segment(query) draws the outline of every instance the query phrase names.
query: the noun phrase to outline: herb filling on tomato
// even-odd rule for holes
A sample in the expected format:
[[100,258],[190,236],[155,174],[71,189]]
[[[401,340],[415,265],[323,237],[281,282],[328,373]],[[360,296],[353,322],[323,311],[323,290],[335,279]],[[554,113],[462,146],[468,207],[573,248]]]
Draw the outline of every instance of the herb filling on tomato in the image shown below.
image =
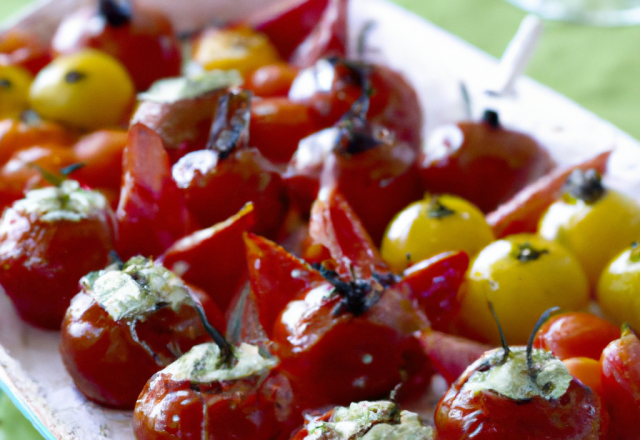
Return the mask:
[[136,256],[127,261],[120,270],[114,265],[104,270],[93,272],[81,279],[81,284],[109,314],[116,321],[129,318],[137,318],[148,314],[162,307],[168,306],[177,311],[183,303],[193,301],[186,286],[180,278],[165,268],[144,257]]

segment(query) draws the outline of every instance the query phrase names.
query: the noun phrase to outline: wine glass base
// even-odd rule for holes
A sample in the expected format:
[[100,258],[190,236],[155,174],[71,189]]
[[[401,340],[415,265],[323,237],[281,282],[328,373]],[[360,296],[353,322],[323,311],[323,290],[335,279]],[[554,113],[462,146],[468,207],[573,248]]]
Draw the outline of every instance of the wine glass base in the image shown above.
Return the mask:
[[510,3],[526,11],[536,14],[545,19],[565,21],[582,24],[607,27],[640,24],[640,0],[506,0]]

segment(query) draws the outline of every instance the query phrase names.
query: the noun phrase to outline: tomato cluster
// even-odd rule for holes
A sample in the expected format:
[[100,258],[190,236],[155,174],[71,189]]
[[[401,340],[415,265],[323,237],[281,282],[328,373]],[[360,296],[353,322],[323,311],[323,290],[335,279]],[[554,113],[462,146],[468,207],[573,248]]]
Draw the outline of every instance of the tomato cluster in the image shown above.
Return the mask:
[[[362,438],[371,430],[415,429],[420,438],[525,438],[634,439],[633,423],[640,415],[639,339],[628,325],[621,335],[615,323],[640,326],[638,294],[640,204],[601,185],[609,152],[568,168],[556,168],[547,151],[529,136],[503,127],[496,112],[488,109],[481,120],[439,127],[422,143],[422,111],[415,91],[402,75],[383,65],[346,58],[347,0],[307,0],[264,20],[259,13],[231,26],[207,28],[189,37],[191,74],[182,76],[180,43],[167,18],[152,10],[111,0],[100,0],[98,7],[79,10],[63,20],[49,48],[28,35],[2,33],[0,42],[0,203],[5,210],[0,223],[0,282],[20,314],[29,324],[62,331],[61,356],[79,391],[102,406],[133,409],[136,439],[288,439],[310,410],[342,405],[302,428],[294,438],[307,438],[323,425],[329,439],[346,419],[360,427],[348,439]],[[434,432],[397,409],[397,405],[418,405],[437,372],[452,386],[437,406]],[[538,316],[554,305],[565,309],[537,330]],[[611,322],[584,311],[594,298]],[[360,422],[363,417],[384,416],[379,426]],[[393,397],[394,403],[366,402]],[[487,351],[502,342],[503,350]]]

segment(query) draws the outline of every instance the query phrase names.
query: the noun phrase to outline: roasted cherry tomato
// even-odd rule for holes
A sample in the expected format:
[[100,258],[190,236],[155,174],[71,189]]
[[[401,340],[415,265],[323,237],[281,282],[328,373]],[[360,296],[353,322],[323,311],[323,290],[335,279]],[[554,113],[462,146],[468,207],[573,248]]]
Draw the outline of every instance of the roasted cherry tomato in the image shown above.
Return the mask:
[[595,359],[584,357],[575,357],[562,360],[571,375],[590,388],[599,396],[603,397],[603,387],[602,383],[600,361]]
[[280,61],[280,58],[277,51],[266,36],[246,26],[241,25],[234,27],[222,29],[213,28],[207,29],[193,42],[193,60],[207,70],[219,69],[224,70],[235,69],[245,76],[259,68]]
[[611,417],[611,439],[620,440],[634,440],[638,438],[638,420],[640,420],[640,340],[629,326],[624,326],[621,337],[608,345],[604,350],[600,361],[602,370],[602,379],[604,400]]
[[127,132],[120,130],[98,130],[80,139],[73,147],[76,159],[85,166],[74,172],[73,177],[93,188],[107,188],[119,191],[122,180],[122,167],[123,151],[127,143]]
[[15,26],[0,32],[0,65],[7,65],[20,66],[28,70],[31,74],[35,75],[40,69],[50,62],[51,59],[48,42],[44,41],[40,35],[34,32],[29,31]]
[[612,261],[602,272],[597,288],[596,299],[605,314],[619,324],[627,322],[634,328],[640,328],[640,252],[636,241],[630,248],[625,250]]
[[283,96],[274,98],[258,99],[253,101],[251,111],[250,136],[251,145],[256,147],[266,158],[276,163],[288,163],[298,148],[299,142],[319,129],[312,116],[310,108],[303,104],[293,102]]
[[[140,395],[134,411],[133,426],[136,440],[173,440],[184,439],[223,440],[242,439],[269,440],[282,435],[286,438],[293,428],[288,420],[293,417],[291,388],[285,376],[276,371],[277,360],[260,354],[256,346],[242,344],[233,350],[235,361],[225,360],[220,351],[213,343],[197,345],[183,357],[152,377]],[[301,419],[299,413],[295,420]]]
[[125,68],[114,58],[102,52],[92,49],[85,49],[75,54],[59,57],[39,72],[31,86],[30,99],[33,109],[43,117],[84,129],[95,129],[117,125],[125,119],[134,99],[134,86]]
[[[416,154],[408,143],[398,141],[394,134],[381,125],[370,124],[366,118],[369,101],[368,95],[364,94],[353,105],[352,109],[333,127],[314,134],[302,140],[287,170],[285,177],[292,200],[303,213],[308,211],[310,203],[317,197],[320,187],[325,191],[335,190],[343,194],[358,216],[376,244],[380,243],[386,226],[396,213],[422,195],[417,169],[415,165]],[[358,70],[362,84],[368,83],[368,76],[366,72]]]
[[52,40],[52,49],[55,56],[71,54],[86,48],[94,48],[106,53],[119,60],[129,73],[138,91],[145,90],[155,81],[161,78],[179,76],[181,68],[181,53],[180,44],[174,32],[170,19],[159,12],[146,6],[141,6],[134,2],[134,6],[129,2],[119,2],[115,0],[99,0],[99,8],[89,7],[80,9],[63,20]]
[[[114,266],[98,272],[93,272],[80,279],[81,292],[74,297],[62,323],[62,339],[60,349],[64,363],[79,390],[89,399],[107,407],[132,409],[140,392],[153,374],[167,366],[196,345],[210,340],[196,308],[201,306],[192,297],[192,290],[178,277],[152,261],[139,256],[131,259],[120,268]],[[223,331],[225,324],[220,311],[212,325]]]
[[12,117],[17,117],[21,112],[29,107],[29,88],[33,78],[27,70],[18,66],[4,66],[0,64],[0,119]]
[[601,274],[607,264],[620,252],[640,237],[640,205],[633,199],[614,190],[603,188],[599,175],[594,169],[584,172],[577,170],[572,173],[567,181],[564,197],[549,207],[547,211],[540,221],[539,234],[550,240],[555,240],[574,253],[584,268],[591,286],[595,289]]
[[16,151],[34,146],[43,145],[48,145],[71,146],[76,142],[77,138],[76,133],[67,129],[63,126],[53,122],[40,120],[31,122],[26,122],[15,119],[5,119],[0,121],[0,164],[5,164]]
[[603,349],[612,341],[619,337],[619,329],[611,323],[590,313],[582,312],[568,312],[553,316],[543,325],[537,333],[534,347],[550,351],[557,357],[562,360],[570,358],[584,357],[599,360]]
[[540,219],[548,207],[562,196],[562,188],[570,174],[576,169],[587,170],[591,168],[598,170],[601,174],[605,172],[607,161],[612,151],[607,151],[571,167],[558,167],[527,186],[520,191],[507,202],[501,205],[494,211],[487,215],[487,221],[491,226],[497,238],[502,238],[506,236],[521,233],[536,233]]
[[278,172],[255,148],[249,148],[246,144],[250,117],[251,97],[250,92],[224,94],[219,101],[216,117],[206,149],[189,153],[180,159],[172,168],[173,179],[184,196],[189,210],[201,225],[208,226],[223,221],[235,213],[248,202],[253,202],[256,213],[256,223],[254,231],[267,236],[275,236],[283,221],[288,205],[285,188]]
[[162,140],[158,134],[141,124],[135,124],[129,129],[128,142],[123,154],[123,181],[116,216],[118,227],[118,239],[116,248],[121,258],[129,258],[134,255],[159,256],[178,239],[197,229],[188,211],[184,200],[171,176],[169,157],[163,146]]
[[528,333],[542,312],[552,306],[558,306],[568,310],[577,310],[587,306],[589,299],[588,283],[584,272],[577,259],[563,247],[556,243],[531,234],[519,234],[493,242],[483,249],[472,262],[460,292],[462,304],[458,322],[464,334],[472,338],[497,344],[500,340],[488,303],[491,302],[501,323],[508,342],[523,343],[527,341]]
[[418,153],[421,147],[422,110],[416,92],[402,75],[385,66],[353,62],[338,58],[319,59],[312,67],[301,70],[291,86],[289,97],[292,101],[303,103],[312,108],[320,127],[328,127],[336,123],[354,104],[364,94],[371,94],[369,106],[363,110],[371,123],[378,124],[393,132],[397,139],[408,144]]
[[277,63],[263,66],[255,70],[249,77],[244,87],[253,91],[256,96],[263,97],[286,97],[293,82],[299,71],[297,68],[285,63]]
[[59,174],[60,170],[76,162],[75,156],[72,149],[66,146],[46,145],[35,146],[15,152],[7,162],[0,170],[0,206],[4,207],[19,199],[23,198],[26,191],[49,185],[44,174],[49,173],[55,175]]
[[351,403],[349,407],[336,407],[316,417],[309,415],[303,428],[293,436],[291,440],[309,440],[313,439],[324,440],[343,438],[345,431],[350,434],[349,438],[355,440],[378,438],[410,438],[416,440],[432,440],[436,437],[433,428],[425,424],[417,414],[407,411],[402,411],[396,403],[387,401],[361,402]]
[[115,239],[113,214],[105,198],[97,192],[80,189],[76,181],[66,180],[60,186],[31,191],[26,196],[4,211],[0,225],[0,283],[24,320],[39,327],[57,330],[73,296],[77,293],[78,280],[89,272],[103,268],[108,264]]
[[436,409],[435,422],[438,440],[457,440],[465,438],[501,440],[506,439],[599,439],[606,439],[608,416],[598,396],[591,389],[572,377],[563,363],[547,351],[535,349],[529,354],[525,347],[511,347],[509,351],[502,349],[490,351],[473,363],[453,385],[440,401]]
[[458,197],[446,195],[426,195],[424,199],[413,203],[398,213],[388,226],[382,241],[381,254],[383,258],[395,272],[400,272],[410,265],[443,252],[450,251],[464,251],[470,256],[474,256],[494,239],[493,234],[482,213],[472,204]]
[[548,172],[554,165],[549,155],[537,142],[527,135],[503,128],[499,123],[497,113],[487,110],[483,122],[463,122],[456,125],[448,125],[435,130],[425,144],[420,161],[421,172],[425,188],[430,192],[455,194],[472,202],[484,212],[490,212],[506,201],[528,183]]
[[137,109],[132,118],[131,125],[138,123],[144,124],[160,135],[173,163],[189,152],[204,149],[206,146],[220,96],[228,92],[230,86],[240,84],[243,80],[236,71],[215,71],[194,77],[184,77],[161,80],[145,93],[139,95],[140,100]]

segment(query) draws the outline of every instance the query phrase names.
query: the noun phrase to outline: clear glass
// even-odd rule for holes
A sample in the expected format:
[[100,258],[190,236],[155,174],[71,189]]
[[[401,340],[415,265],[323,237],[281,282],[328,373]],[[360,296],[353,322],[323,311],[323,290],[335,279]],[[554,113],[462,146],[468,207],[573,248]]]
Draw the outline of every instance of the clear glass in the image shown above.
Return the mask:
[[640,24],[640,0],[506,0],[522,9],[536,14],[546,19],[560,20],[599,26],[618,26]]

